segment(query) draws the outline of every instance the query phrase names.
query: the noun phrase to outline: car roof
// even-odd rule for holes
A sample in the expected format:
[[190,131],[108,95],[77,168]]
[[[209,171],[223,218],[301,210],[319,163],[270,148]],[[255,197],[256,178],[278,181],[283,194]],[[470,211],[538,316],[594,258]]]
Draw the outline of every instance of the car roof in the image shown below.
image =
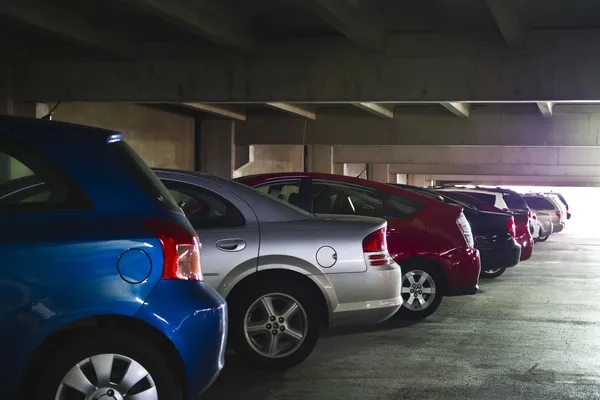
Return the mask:
[[399,187],[393,184],[386,184],[366,179],[342,175],[311,172],[285,172],[283,173],[267,173],[250,175],[234,179],[237,181],[252,184],[260,182],[266,182],[272,180],[290,178],[308,178],[329,180],[365,186],[375,189],[395,193],[420,201],[429,205],[447,206],[458,207],[455,205],[449,205],[431,197],[405,188]]

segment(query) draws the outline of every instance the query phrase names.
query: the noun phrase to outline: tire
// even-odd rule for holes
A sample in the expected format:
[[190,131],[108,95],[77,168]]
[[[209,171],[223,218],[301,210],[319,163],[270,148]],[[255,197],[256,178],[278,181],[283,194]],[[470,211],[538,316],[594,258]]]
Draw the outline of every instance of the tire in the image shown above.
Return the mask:
[[540,242],[545,242],[547,239],[548,241],[549,235],[545,236],[542,236],[538,237],[537,241]]
[[480,275],[482,278],[491,279],[501,276],[506,270],[506,268],[496,268],[498,269],[493,269],[485,271],[481,269]]
[[[237,354],[253,367],[271,370],[283,370],[293,367],[305,360],[312,352],[317,343],[322,323],[322,313],[316,300],[312,297],[311,292],[302,285],[290,280],[275,281],[265,280],[250,286],[232,298],[229,304],[229,334],[231,346]],[[295,302],[297,306],[289,318],[284,315]],[[280,348],[274,349],[269,347],[275,337]],[[266,312],[268,307],[273,312]],[[297,339],[300,332],[302,339]],[[294,337],[288,333],[293,331]],[[252,331],[246,329],[253,327]]]
[[[404,300],[402,306],[396,314],[399,318],[410,320],[421,320],[433,314],[438,308],[442,300],[445,283],[443,276],[439,269],[426,263],[420,262],[416,263],[402,264],[402,270],[403,274],[402,281],[402,295]],[[420,293],[421,297],[426,301],[426,307],[421,309],[421,303],[415,305],[415,299],[413,294],[409,290],[424,290],[432,288],[434,292],[427,296],[427,293]],[[414,306],[409,305],[412,297]],[[412,278],[414,283],[409,280]]]
[[[183,399],[182,383],[174,373],[175,369],[162,354],[159,349],[137,336],[122,331],[109,329],[76,337],[73,341],[69,341],[63,344],[59,348],[44,359],[43,364],[36,372],[32,382],[39,378],[39,384],[35,382],[34,395],[30,398],[41,399],[52,399],[73,398],[68,396],[74,389],[64,386],[63,382],[72,371],[85,371],[89,377],[86,384],[80,384],[81,388],[86,387],[96,392],[88,398],[107,398],[107,391],[114,390],[119,392],[118,385],[107,385],[103,388],[94,374],[89,375],[89,370],[102,371],[97,367],[110,365],[106,371],[110,374],[116,372],[121,386],[123,385],[124,371],[138,371],[143,378],[130,381],[138,383],[129,389],[129,394],[144,392],[157,395],[146,397],[150,399]],[[152,378],[147,380],[145,372]],[[100,386],[101,390],[96,390],[95,386]],[[97,371],[96,376],[102,376]],[[114,375],[111,380],[115,380]]]

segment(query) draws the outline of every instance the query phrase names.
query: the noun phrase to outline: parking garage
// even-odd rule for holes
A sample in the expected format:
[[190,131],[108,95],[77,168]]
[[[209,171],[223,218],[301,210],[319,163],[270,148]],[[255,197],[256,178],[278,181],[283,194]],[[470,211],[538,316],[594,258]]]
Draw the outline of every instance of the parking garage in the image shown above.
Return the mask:
[[535,246],[534,255],[494,281],[482,281],[476,296],[446,298],[436,314],[420,322],[390,320],[374,327],[335,329],[324,334],[312,355],[301,365],[282,373],[253,371],[228,352],[224,372],[201,398],[294,399],[503,398],[600,398],[596,356],[600,301],[595,294],[600,256],[594,200],[600,183],[600,60],[596,54],[600,35],[600,5],[593,1],[518,1],[474,0],[403,2],[390,0],[362,1],[228,1],[144,0],[76,1],[0,0],[0,114],[69,122],[124,132],[126,140],[151,167],[205,172],[229,179],[264,173],[315,172],[360,177],[373,181],[426,187],[447,184],[504,186],[524,193],[540,189],[565,193],[575,213],[566,230]]

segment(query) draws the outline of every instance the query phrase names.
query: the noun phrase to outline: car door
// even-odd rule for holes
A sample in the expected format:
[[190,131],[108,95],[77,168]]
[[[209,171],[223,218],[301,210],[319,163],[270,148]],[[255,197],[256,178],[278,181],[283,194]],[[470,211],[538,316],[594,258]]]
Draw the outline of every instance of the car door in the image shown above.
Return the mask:
[[241,277],[256,270],[258,263],[259,241],[259,224],[253,211],[239,196],[207,179],[202,182],[202,186],[186,182],[169,179],[161,179],[181,206],[198,235],[201,245],[201,261],[205,282],[220,292],[228,288],[228,284],[236,281]]

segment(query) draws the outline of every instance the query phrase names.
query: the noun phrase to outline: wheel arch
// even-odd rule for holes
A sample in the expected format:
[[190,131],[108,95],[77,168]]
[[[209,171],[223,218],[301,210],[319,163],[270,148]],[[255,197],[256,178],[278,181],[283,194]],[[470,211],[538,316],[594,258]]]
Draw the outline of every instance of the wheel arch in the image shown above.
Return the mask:
[[319,304],[319,308],[321,311],[321,320],[324,327],[329,327],[330,311],[332,307],[321,287],[313,280],[313,278],[295,271],[284,269],[268,269],[258,271],[245,277],[239,281],[231,289],[225,298],[229,302],[234,298],[243,294],[244,288],[250,286],[256,281],[265,279],[282,280],[290,280],[306,288],[312,294]]
[[[60,328],[44,339],[40,345],[35,349],[28,359],[24,373],[19,384],[19,392],[25,399],[30,385],[28,384],[31,378],[41,366],[42,360],[50,355],[52,351],[76,337],[85,335],[89,333],[96,333],[100,330],[109,329],[119,330],[136,335],[157,346],[167,359],[169,363],[175,370],[178,377],[185,377],[185,369],[182,358],[174,345],[159,329],[137,318],[127,316],[106,314],[83,318],[69,323]],[[182,387],[187,386],[182,381]]]

